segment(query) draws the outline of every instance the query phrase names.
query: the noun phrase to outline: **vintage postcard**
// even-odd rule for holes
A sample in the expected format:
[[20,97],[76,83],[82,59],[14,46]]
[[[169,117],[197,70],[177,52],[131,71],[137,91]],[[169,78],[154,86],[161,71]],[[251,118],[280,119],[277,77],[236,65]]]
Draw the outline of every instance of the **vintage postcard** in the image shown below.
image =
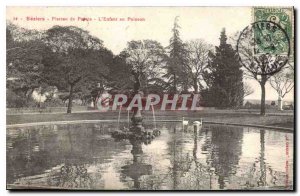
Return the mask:
[[22,190],[40,189],[51,190],[199,190],[281,190],[290,191],[295,190],[294,139],[294,47],[294,7],[263,7],[6,7],[6,184],[8,190]]

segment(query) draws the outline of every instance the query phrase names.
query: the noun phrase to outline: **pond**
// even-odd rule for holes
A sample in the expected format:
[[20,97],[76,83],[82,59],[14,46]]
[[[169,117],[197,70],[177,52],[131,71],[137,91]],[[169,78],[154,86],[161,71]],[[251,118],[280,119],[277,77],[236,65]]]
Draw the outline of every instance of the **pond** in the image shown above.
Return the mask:
[[[290,190],[293,186],[293,134],[284,132],[245,127],[204,125],[199,132],[190,131],[182,132],[180,123],[158,123],[157,127],[161,130],[161,135],[149,143],[131,142],[127,140],[115,141],[110,134],[117,126],[111,123],[95,123],[89,124],[47,125],[18,128],[7,128],[7,189],[23,188],[85,189],[100,190],[193,190],[243,189],[258,190],[275,190],[279,189]],[[144,126],[151,129],[151,124]]]

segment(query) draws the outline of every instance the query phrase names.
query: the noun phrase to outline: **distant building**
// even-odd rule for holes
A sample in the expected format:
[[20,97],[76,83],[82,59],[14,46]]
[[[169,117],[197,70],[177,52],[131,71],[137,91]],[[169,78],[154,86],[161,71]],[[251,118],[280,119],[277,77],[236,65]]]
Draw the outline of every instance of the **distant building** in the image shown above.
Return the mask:
[[[260,104],[261,102],[261,100],[259,99],[245,99],[244,101],[244,105],[245,104],[248,102],[252,104]],[[292,100],[285,100],[287,101],[283,101],[283,105],[294,105],[294,101]],[[275,105],[277,105],[277,102],[278,100],[267,100],[265,101],[266,105],[272,105],[272,101],[273,102],[275,101]]]

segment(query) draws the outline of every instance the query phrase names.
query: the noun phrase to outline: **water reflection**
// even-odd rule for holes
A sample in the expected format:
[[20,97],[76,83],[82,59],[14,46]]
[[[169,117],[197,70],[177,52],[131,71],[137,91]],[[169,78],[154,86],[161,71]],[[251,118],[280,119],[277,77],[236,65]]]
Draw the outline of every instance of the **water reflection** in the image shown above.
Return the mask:
[[211,152],[207,158],[212,161],[211,163],[213,168],[215,168],[215,173],[218,177],[218,184],[220,189],[224,189],[226,181],[227,181],[229,176],[236,174],[236,168],[239,162],[239,159],[241,155],[241,147],[243,136],[243,131],[241,127],[237,128],[229,127],[212,127],[211,141],[206,141],[210,143],[211,148]]
[[[250,168],[249,171],[249,180],[246,181],[245,185],[247,188],[271,186],[276,186],[279,176],[279,172],[275,171],[272,167],[267,164],[265,155],[266,155],[265,145],[266,145],[265,139],[266,131],[264,130],[259,130],[260,149],[258,158],[252,163]],[[269,183],[267,178],[267,177],[269,177]],[[288,185],[285,187],[289,187]]]
[[180,131],[180,124],[168,123],[156,124],[163,133],[149,144],[141,141],[127,140],[115,141],[109,133],[116,128],[113,124],[105,124],[61,125],[42,126],[11,129],[7,129],[7,182],[11,188],[18,186],[30,188],[43,187],[48,187],[74,189],[107,189],[160,190],[207,190],[230,189],[291,189],[293,185],[293,134],[275,131],[260,130],[249,128],[217,126],[205,126],[198,132],[191,131],[185,132]]
[[[71,188],[92,188],[93,186],[93,181],[91,178],[90,174],[87,173],[87,168],[84,166],[86,165],[63,165],[60,169],[59,173],[57,175],[57,183],[48,183],[48,185],[51,184],[58,187]],[[54,174],[52,174],[53,181],[55,179],[54,176]]]
[[265,155],[265,132],[264,130],[260,130],[260,150],[261,148],[260,153],[259,159],[260,165],[260,175],[258,183],[257,181],[258,186],[265,186],[267,184],[266,181],[266,172]]
[[122,173],[126,176],[127,176],[134,180],[132,181],[134,182],[133,187],[135,189],[141,189],[140,181],[141,183],[140,177],[144,175],[151,175],[152,173],[152,165],[143,163],[142,158],[143,153],[142,146],[142,141],[138,140],[130,140],[130,142],[132,146],[131,154],[133,155],[133,163],[128,165],[122,166]]

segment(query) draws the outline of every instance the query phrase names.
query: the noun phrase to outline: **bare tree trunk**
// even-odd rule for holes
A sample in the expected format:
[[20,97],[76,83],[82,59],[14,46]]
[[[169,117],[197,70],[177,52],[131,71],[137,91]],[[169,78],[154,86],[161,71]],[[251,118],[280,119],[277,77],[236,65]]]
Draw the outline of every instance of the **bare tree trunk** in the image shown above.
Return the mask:
[[71,113],[72,109],[73,92],[74,86],[72,83],[70,86],[69,97],[68,104],[67,113]]
[[200,91],[199,90],[197,79],[194,79],[193,81],[193,85],[194,91],[196,94]]
[[262,79],[260,83],[261,89],[261,108],[260,115],[264,116],[265,114],[265,89],[266,79],[267,81],[266,75],[262,75],[262,77],[261,75]]
[[132,74],[133,74],[135,79],[134,86],[134,92],[137,93],[139,92],[141,86],[140,77],[140,73],[138,72],[132,72]]
[[30,89],[25,93],[26,97],[26,98],[27,103],[30,99],[33,93],[34,89],[33,87],[32,89]]
[[279,93],[278,102],[278,110],[281,111],[282,110],[282,106],[283,98]]
[[173,82],[173,89],[174,93],[177,93],[177,87],[176,74],[173,74],[174,79]]

